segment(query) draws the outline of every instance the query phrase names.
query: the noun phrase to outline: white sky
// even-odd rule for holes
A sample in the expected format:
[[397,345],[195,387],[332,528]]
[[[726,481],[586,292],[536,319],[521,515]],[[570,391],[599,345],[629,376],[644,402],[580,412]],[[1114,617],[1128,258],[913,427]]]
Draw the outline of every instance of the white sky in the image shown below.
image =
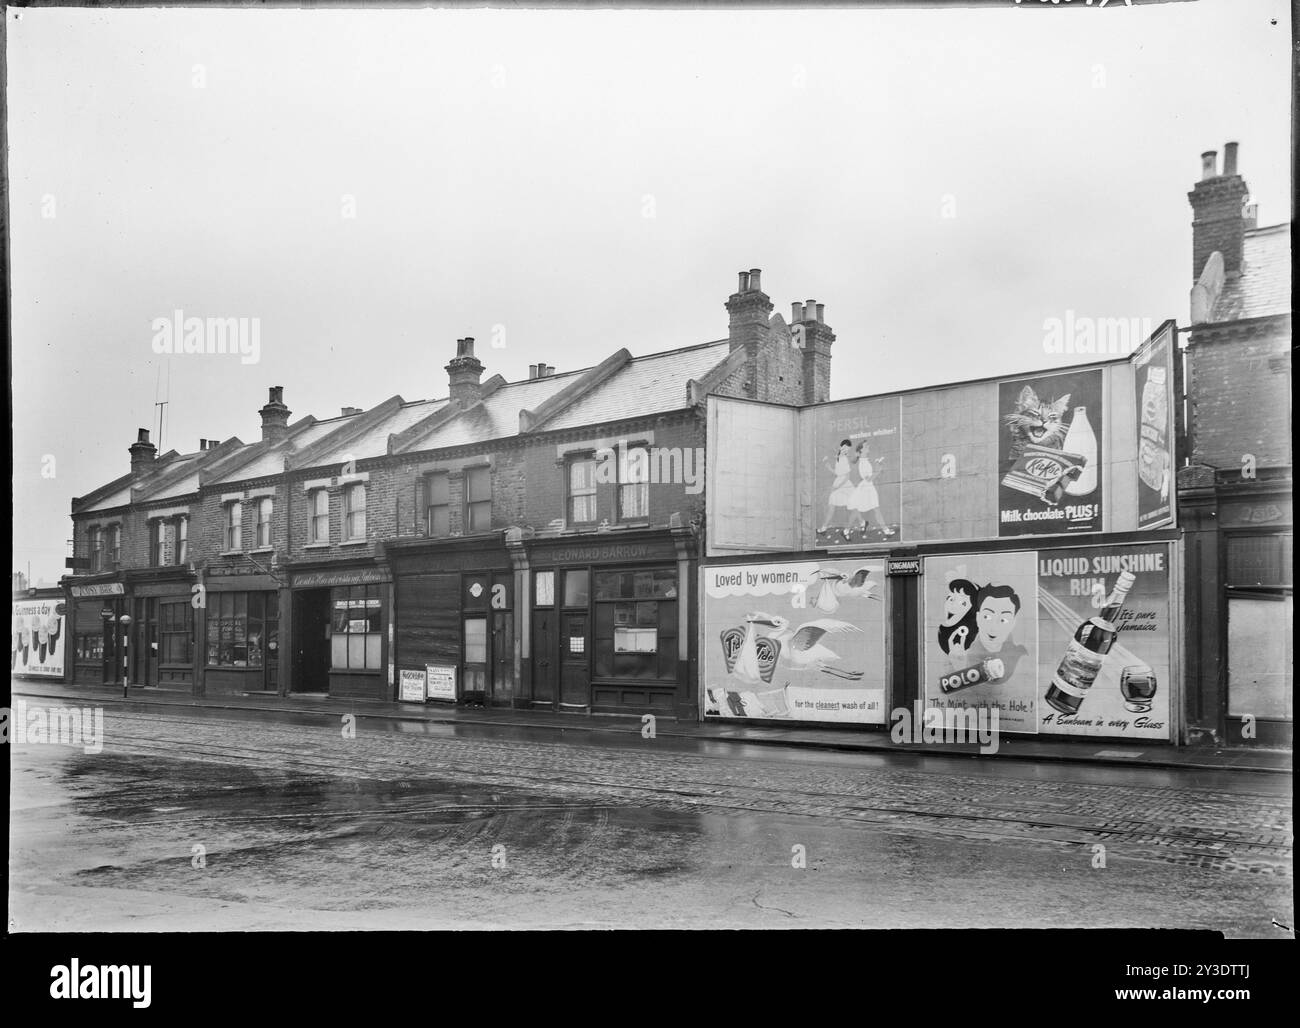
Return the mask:
[[[1043,352],[1047,317],[1186,318],[1192,254],[1188,191],[1200,175],[1200,153],[1234,139],[1263,225],[1289,221],[1290,11],[1284,0],[1213,0],[1129,8],[1110,7],[812,11],[28,10],[7,12],[14,431],[14,567],[53,582],[63,571],[70,499],[126,472],[136,427],[154,427],[160,360],[172,378],[164,448],[195,451],[200,437],[257,439],[267,386],[281,384],[295,417],[447,394],[444,368],[459,336],[474,335],[488,374],[520,379],[539,360],[569,371],[626,346],[634,355],[726,337],[725,303],[740,270],[758,266],[778,312],[815,297],[835,331],[833,398],[1044,368],[1066,359]],[[216,356],[156,357],[150,322],[180,308],[186,315],[261,318],[261,363]],[[505,327],[505,348],[488,347],[495,324]],[[341,217],[344,194],[355,197],[356,218]],[[55,456],[56,477],[41,477],[44,456]],[[957,217],[940,216],[950,195]]]

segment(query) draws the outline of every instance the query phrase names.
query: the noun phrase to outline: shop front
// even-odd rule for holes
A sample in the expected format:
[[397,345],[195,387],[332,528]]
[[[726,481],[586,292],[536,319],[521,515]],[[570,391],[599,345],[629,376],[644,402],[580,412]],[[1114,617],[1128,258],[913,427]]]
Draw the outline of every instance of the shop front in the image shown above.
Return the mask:
[[132,685],[193,691],[196,679],[196,575],[168,570],[130,573],[131,618],[129,655]]
[[694,718],[696,709],[691,672],[693,638],[689,628],[694,570],[693,536],[687,531],[672,529],[631,534],[616,541],[534,540],[525,543],[529,608],[526,635],[527,681],[521,704],[536,709],[575,713],[654,714]]
[[[393,669],[390,662],[393,600],[393,578],[387,567],[370,562],[290,570],[290,589],[286,591],[287,610],[276,609],[275,685],[268,680],[268,690],[385,700],[392,698]],[[289,657],[288,678],[282,683],[279,678],[280,629],[286,626]]]
[[395,581],[394,663],[402,688],[396,698],[410,702],[446,701],[485,706],[513,706],[518,694],[519,668],[516,608],[518,585],[514,561],[498,534],[490,537],[453,540],[415,540],[390,544],[386,550]]
[[102,580],[72,584],[68,588],[71,623],[68,629],[71,635],[71,682],[83,685],[121,685],[125,674],[124,660],[128,656],[129,638],[129,623],[122,620],[130,615],[126,586],[122,580]]
[[[201,696],[280,692],[281,609],[282,593],[280,580],[258,569],[237,565],[209,568],[204,580],[201,606],[195,611],[197,639],[202,640]],[[161,651],[172,656],[179,655],[185,615],[171,598],[166,604],[159,603],[157,615]]]

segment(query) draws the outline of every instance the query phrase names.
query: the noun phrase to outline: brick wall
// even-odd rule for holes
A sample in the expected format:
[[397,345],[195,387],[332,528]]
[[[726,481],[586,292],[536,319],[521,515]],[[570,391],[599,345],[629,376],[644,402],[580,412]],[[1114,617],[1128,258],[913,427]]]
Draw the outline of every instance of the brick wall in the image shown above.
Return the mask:
[[1219,332],[1202,327],[1194,332],[1188,367],[1189,423],[1193,463],[1229,470],[1242,468],[1243,454],[1253,454],[1259,467],[1289,466],[1292,462],[1290,416],[1290,318],[1285,318],[1265,332],[1247,335]]

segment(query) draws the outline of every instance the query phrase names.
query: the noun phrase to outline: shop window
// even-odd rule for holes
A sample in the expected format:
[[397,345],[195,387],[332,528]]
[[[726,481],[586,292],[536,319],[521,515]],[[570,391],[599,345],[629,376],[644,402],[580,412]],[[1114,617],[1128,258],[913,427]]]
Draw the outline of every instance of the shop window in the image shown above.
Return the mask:
[[332,592],[333,611],[331,625],[331,670],[341,671],[356,670],[380,670],[381,652],[382,604],[380,597],[381,586],[365,585],[335,588]]
[[256,502],[255,548],[260,549],[271,549],[272,542],[271,527],[272,521],[273,501],[271,497],[261,497]]
[[329,543],[329,495],[327,489],[316,489],[311,492],[309,498],[310,521],[309,528],[309,541],[313,543]]
[[101,662],[104,655],[104,640],[103,629],[90,633],[79,633],[76,637],[75,649],[76,659],[82,662]]
[[567,520],[570,525],[583,525],[595,523],[597,518],[596,489],[596,461],[593,456],[570,459],[567,465]]
[[467,468],[464,474],[465,498],[465,512],[464,517],[465,531],[469,533],[489,531],[491,527],[491,469],[487,467]]
[[194,631],[193,608],[189,601],[173,603],[165,603],[160,606],[159,614],[160,636],[160,660],[163,665],[190,665],[193,660],[193,639]]
[[540,571],[535,573],[535,605],[541,607],[553,606],[555,601],[555,571]]
[[364,540],[366,536],[366,486],[358,483],[347,487],[344,494],[344,539],[348,541]]
[[226,504],[225,515],[225,550],[229,552],[242,550],[242,502],[234,501]]
[[450,496],[449,475],[445,472],[437,472],[427,476],[425,489],[426,501],[425,517],[427,534],[432,537],[447,537],[450,533]]
[[595,630],[593,643],[595,650],[594,672],[597,677],[673,680],[677,674],[677,577],[674,569],[665,568],[648,570],[600,572],[595,575]]
[[587,607],[589,600],[589,573],[585,570],[571,570],[563,572],[564,600],[564,607]]
[[639,521],[648,519],[649,454],[644,447],[620,448],[618,467],[618,516],[621,521]]

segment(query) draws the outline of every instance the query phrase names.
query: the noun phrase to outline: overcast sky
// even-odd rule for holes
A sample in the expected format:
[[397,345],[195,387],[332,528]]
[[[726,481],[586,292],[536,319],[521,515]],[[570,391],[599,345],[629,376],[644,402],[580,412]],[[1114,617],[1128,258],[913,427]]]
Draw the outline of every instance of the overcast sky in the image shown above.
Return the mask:
[[[1132,8],[1006,8],[830,11],[9,10],[7,30],[14,424],[14,568],[54,582],[63,570],[70,500],[126,472],[137,427],[155,427],[159,377],[171,379],[163,448],[195,451],[200,437],[256,439],[268,385],[282,385],[294,417],[446,395],[445,365],[459,336],[474,335],[488,374],[524,379],[529,363],[584,367],[625,346],[635,355],[726,337],[725,303],[740,269],[762,268],[764,289],[788,319],[791,300],[818,299],[836,333],[831,390],[834,399],[1084,361],[1044,353],[1046,318],[1187,318],[1192,256],[1188,191],[1200,175],[1200,152],[1240,141],[1240,166],[1266,225],[1289,220],[1290,12],[1285,0],[1212,0]],[[188,316],[260,318],[261,358],[154,355],[152,321],[180,309]],[[41,477],[46,454],[56,458],[54,478]]]

